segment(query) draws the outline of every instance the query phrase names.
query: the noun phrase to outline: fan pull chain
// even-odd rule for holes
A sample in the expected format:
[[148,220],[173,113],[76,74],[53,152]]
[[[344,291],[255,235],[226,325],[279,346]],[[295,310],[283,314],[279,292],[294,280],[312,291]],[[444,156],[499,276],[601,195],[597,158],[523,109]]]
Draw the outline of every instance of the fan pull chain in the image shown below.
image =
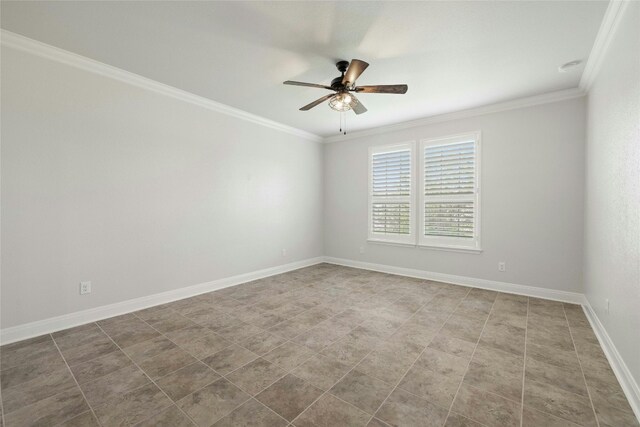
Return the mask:
[[344,130],[343,134],[346,135],[346,130],[347,126],[346,119],[347,121],[346,116],[347,118],[346,113],[342,113],[344,116]]
[[344,134],[345,136],[346,134],[346,113],[344,112],[340,112],[340,127],[339,132]]

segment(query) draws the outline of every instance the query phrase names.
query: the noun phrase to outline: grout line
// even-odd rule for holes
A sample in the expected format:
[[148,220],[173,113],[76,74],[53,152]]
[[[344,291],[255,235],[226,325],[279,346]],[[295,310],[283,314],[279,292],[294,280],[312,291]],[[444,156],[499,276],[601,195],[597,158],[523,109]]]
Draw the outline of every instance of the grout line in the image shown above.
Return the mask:
[[[192,392],[180,399],[181,400],[188,396],[201,390],[214,382],[224,379],[251,397],[240,404],[233,408],[229,413],[225,414],[225,416],[234,411],[241,406],[251,399],[255,399],[255,396],[263,391],[283,378],[290,373],[275,363],[271,362],[259,355],[256,359],[254,359],[223,375],[223,374],[210,367],[199,358],[194,356],[179,345],[173,341],[163,333],[156,329],[143,319],[134,314],[137,318],[161,334],[161,336],[171,342],[179,348],[189,354],[198,361],[194,363],[200,363],[206,366],[210,370],[221,377],[217,379]],[[269,384],[264,388],[257,393],[255,395],[244,389],[237,384],[230,380],[227,376],[253,362],[258,359],[262,359],[267,361],[285,372],[285,374],[279,377]],[[248,351],[250,351],[238,343],[234,342],[223,337],[217,334],[212,330],[201,325],[198,325],[205,328],[209,332],[224,339],[229,342],[231,342],[231,345],[224,348],[228,348],[235,344],[236,345]],[[185,367],[183,366],[171,372],[166,374],[158,379],[164,378],[172,374]],[[174,404],[176,406],[191,420],[192,420],[190,416],[183,411],[177,404],[177,402],[173,402],[173,399],[169,398]],[[281,415],[276,413],[279,416],[288,422],[288,420],[284,419]],[[314,354],[308,358],[310,359],[314,355]],[[164,392],[158,385],[158,388]],[[267,406],[260,402],[256,399],[260,403],[265,406]],[[304,364],[308,359],[305,359]],[[222,349],[218,351],[223,351],[224,349]],[[186,365],[187,366],[193,364],[192,362],[191,364]],[[210,354],[206,356],[207,358]],[[140,367],[142,372],[144,372]],[[211,354],[218,353],[216,352]],[[152,418],[150,417],[145,419]],[[254,354],[256,353],[250,352]],[[276,412],[272,410],[272,412]]]
[[566,314],[565,308],[563,303],[562,305],[563,313],[567,324],[572,342],[576,356],[578,360],[578,364],[580,369],[589,401],[596,421],[596,425],[599,427],[600,425],[599,421],[591,395],[586,379],[582,365],[573,336],[571,325]]
[[[342,376],[330,387],[319,396],[300,413],[296,418],[296,419],[303,414],[308,410],[327,393],[331,394],[332,397],[338,397],[329,392],[333,386],[341,381],[358,366],[361,362],[378,348],[378,344],[368,352],[361,358]],[[422,305],[413,313],[388,336],[390,337],[396,332],[418,313],[422,308],[428,304],[432,300],[429,300]],[[368,422],[370,422],[375,415],[380,406],[373,412]],[[404,294],[393,301],[388,304],[389,306],[401,298],[405,296]],[[359,326],[368,320],[367,319],[357,325]],[[367,412],[359,408],[356,408],[367,414]],[[383,339],[379,339],[380,341],[384,341]]]
[[[369,423],[374,417],[377,412],[386,402],[391,395],[398,387],[402,380],[406,375],[414,366],[433,340],[440,332],[446,323],[448,322],[460,305],[466,298],[472,289],[470,287],[467,292],[464,296],[458,303],[441,326],[415,360],[407,370],[400,378],[389,394],[386,397],[374,412],[374,415],[369,419]],[[424,400],[425,397],[417,396]],[[445,423],[448,417],[448,413],[445,419]],[[408,393],[413,395],[413,393]]]
[[[86,396],[69,365],[66,359],[58,345],[58,344],[52,334],[49,334],[55,346],[63,360],[77,387],[90,410],[98,424],[102,425],[93,408],[86,397]],[[74,418],[69,418],[68,420],[62,421],[65,422]],[[77,416],[81,414],[77,414]],[[58,423],[61,424],[63,423]]]
[[[100,329],[116,346],[146,377],[167,397],[169,401],[181,411],[186,417],[197,425],[194,420],[177,405],[175,403],[166,393],[163,389],[159,387],[155,380],[148,376],[145,371],[141,369],[139,365],[108,335],[102,328],[99,324],[98,326]],[[149,419],[167,409],[170,406],[167,406],[145,419]],[[135,317],[142,321],[139,317],[134,314]],[[140,388],[146,386],[146,385],[139,387]],[[134,389],[130,391],[138,390]],[[143,419],[139,422],[144,421]]]
[[[263,355],[258,355],[258,358],[254,359],[231,371],[224,375],[223,375],[207,365],[200,359],[196,357],[195,358],[195,359],[204,364],[208,368],[232,384],[237,387],[248,395],[255,399],[255,395],[256,396],[263,391],[267,389],[272,385],[279,381],[287,375],[291,373],[285,369],[279,366],[279,365],[269,361],[266,359],[264,359]],[[246,390],[243,389],[228,378],[227,377],[227,376],[249,364],[258,359],[259,358],[260,358],[264,360],[267,360],[268,362],[273,364],[280,369],[284,370],[285,374],[279,377],[271,383],[269,384],[257,393],[254,395]],[[147,325],[161,334],[164,338],[168,340],[174,344],[179,348],[185,351],[187,351],[186,350],[166,336],[167,335],[163,333],[158,330],[150,324],[145,320],[136,315],[134,311],[133,315]],[[247,349],[238,343],[227,339],[218,334],[214,331],[209,328],[194,321],[190,319],[188,320],[190,320],[202,327],[206,329],[207,329],[207,331],[212,333],[215,335],[219,336],[227,341],[231,342],[233,346],[233,344],[235,344],[244,349],[251,352],[251,353],[256,354],[253,352],[250,351],[252,350]],[[309,348],[311,355],[302,362],[297,365],[296,368],[299,366],[305,363],[312,358],[321,353],[317,352],[316,352],[310,349]],[[272,351],[280,347],[288,342],[298,345],[300,345],[286,338],[276,334],[274,334],[286,340],[286,342],[270,351]],[[291,319],[303,314],[303,313],[316,307],[321,306],[321,303],[317,306],[311,307],[302,312],[295,316],[291,317]],[[392,304],[401,298],[402,298],[406,295],[402,295],[387,304],[388,305]],[[323,347],[323,349],[344,337],[344,335],[336,340],[327,345]],[[365,319],[354,327],[352,330],[356,328],[369,319]],[[338,313],[337,313],[333,316],[332,316],[324,320],[327,320],[347,310],[348,309],[345,309]],[[369,352],[361,359],[354,366],[347,374],[363,359],[368,356]],[[309,330],[315,328],[315,326],[297,335],[296,336],[296,337],[302,334],[302,333],[306,333]],[[245,401],[240,405],[239,405],[233,409],[230,413],[232,412],[243,404],[247,402]],[[372,298],[377,294],[381,292],[383,292],[383,290],[371,295],[371,299]],[[324,395],[328,391],[326,391],[320,395],[317,400]],[[233,299],[235,298],[229,297],[227,296],[226,298],[232,299],[235,301],[240,302],[240,301]],[[194,392],[194,393],[209,385],[210,384],[208,384],[203,387],[195,391]],[[408,321],[419,309],[418,309],[407,320]],[[305,410],[309,407],[315,403],[315,401],[308,406]],[[406,321],[399,326],[396,330],[400,328]],[[171,307],[167,307],[171,310],[175,312]],[[171,374],[172,373],[169,373],[162,377],[164,377]],[[245,337],[247,338],[257,335],[256,333],[255,335],[251,335],[250,337]],[[340,378],[336,383],[340,381],[343,378]],[[281,415],[276,413],[276,414],[282,418],[282,416]],[[257,401],[263,405],[266,406],[260,402],[256,399],[256,401]],[[182,328],[183,329],[185,329],[190,326],[186,326],[188,327]],[[180,368],[175,371],[172,372],[174,372],[183,368]],[[306,349],[308,349],[308,347],[304,346]],[[428,302],[423,305],[423,306],[427,304]],[[140,371],[144,372],[142,369]],[[363,286],[356,288],[357,289],[361,287]],[[246,323],[248,322],[244,322],[242,323]],[[190,354],[192,353],[186,352]],[[275,413],[273,410],[271,411]],[[285,419],[285,421],[289,421],[287,420]],[[294,375],[295,377],[295,374],[291,374]],[[168,398],[171,400],[173,399]],[[182,330],[181,329],[177,329],[180,330]],[[160,388],[159,385],[158,388]],[[189,419],[191,419],[190,416]],[[185,317],[187,316],[182,316]],[[321,323],[323,322],[318,322]],[[373,351],[372,349],[371,352]],[[138,367],[140,370],[139,366]],[[307,380],[302,380],[305,381]],[[151,417],[147,418],[148,419]]]
[[500,292],[492,291],[496,293],[496,297],[492,303],[491,307],[483,325],[482,329],[479,335],[473,351],[470,357],[466,368],[459,385],[453,398],[448,410],[447,419],[452,411],[453,406],[464,381],[464,377],[465,377],[469,369],[472,360],[478,347],[483,333],[485,329],[494,307],[498,296]]
[[[0,419],[2,427],[7,425],[5,421],[5,414],[2,397],[2,387],[0,382]],[[1,370],[1,365],[0,367],[0,372]]]
[[520,426],[523,427],[524,407],[525,384],[526,376],[527,347],[528,333],[529,311],[529,297],[527,297],[527,311],[525,325],[524,355],[522,385],[521,411]]
[[[366,319],[352,327],[350,331],[325,345],[321,349],[317,351],[293,341],[292,340],[317,328],[323,323],[348,310],[353,308],[352,306],[338,312],[316,324],[290,339],[281,336],[272,332],[267,329],[263,330],[269,333],[277,336],[285,340],[285,342],[279,346],[271,350],[272,351],[289,342],[309,350],[309,357],[305,359],[289,371],[280,367],[278,364],[273,364],[286,372],[280,377],[255,394],[256,395],[262,392],[281,379],[314,357],[318,355],[325,357],[321,352],[328,347],[343,339],[352,331],[370,319]],[[350,369],[341,377],[336,381],[313,402],[304,409],[298,416],[305,412],[322,397],[329,392],[332,387],[339,382],[351,372],[367,357],[377,349],[388,339],[408,322],[436,296],[438,292],[435,292],[428,301],[423,304],[416,310],[403,322],[389,334],[383,338],[376,338],[377,342],[372,349],[356,362],[354,366]],[[208,332],[220,337],[230,343],[253,353],[256,354],[238,342],[228,339],[217,333],[205,325],[196,322],[187,316],[183,315],[171,307],[171,303],[165,303],[155,307],[163,306],[163,309],[166,308],[175,313],[187,319],[197,325],[204,328]],[[452,412],[452,408],[467,371],[468,371],[471,361],[479,345],[479,343],[495,305],[495,298],[484,324],[477,342],[471,355],[467,367],[449,408],[449,411],[446,418],[448,418]],[[314,282],[310,285],[305,286],[295,289],[308,289],[312,291],[314,295],[319,293],[323,294],[327,287],[331,288],[340,285],[322,281],[319,274],[318,277],[311,279]],[[372,300],[386,291],[391,290],[396,288],[385,288],[376,286],[370,289],[371,283],[357,283],[358,286],[350,289],[349,293],[352,293],[357,290],[364,288],[375,292],[367,295],[362,301]],[[156,380],[151,379],[140,367],[137,363],[132,360],[128,355],[104,330],[97,322],[90,322],[97,326],[116,346],[121,351],[127,356],[135,366],[149,378],[150,382],[154,384],[172,403],[175,406],[179,406],[157,385]],[[525,367],[523,367],[523,390],[522,397],[520,402],[521,406],[521,419],[520,423],[522,424],[522,418],[524,407],[524,380],[526,373],[526,346],[528,326],[529,310],[529,299],[527,299],[527,321],[525,329],[525,353],[524,357]],[[374,411],[370,419],[371,420],[375,418],[375,414],[397,388],[404,377],[413,367],[425,351],[429,344],[427,344],[420,354],[396,384],[396,385],[387,396],[380,406]],[[67,367],[71,373],[73,378],[89,408],[97,421],[100,422],[88,401],[75,377],[55,340],[51,334],[48,334],[54,342],[58,351],[63,358]],[[235,386],[242,390],[242,388],[238,386],[227,378],[227,376],[253,362],[259,358],[266,360],[263,356],[258,354],[258,357],[229,372],[225,375],[221,374],[214,369],[205,364],[206,367],[218,375],[231,383]],[[430,341],[431,342],[455,312],[460,305],[468,296],[472,289],[473,288],[468,288],[468,290],[454,308]],[[284,318],[286,319],[279,323],[289,321],[314,309],[321,309],[327,305],[331,300],[305,309],[301,312],[293,316]],[[178,345],[167,337],[166,334],[159,331],[148,322],[146,320],[142,319],[134,312],[132,312],[133,318],[140,320],[145,324],[158,332],[161,336],[170,341],[183,351],[187,351],[183,347]],[[245,392],[251,397],[243,402],[231,411],[225,415],[225,417],[232,412],[252,399],[258,402],[262,405],[268,408],[271,412],[276,413],[270,408],[257,400],[254,395],[243,390]],[[241,301],[227,295],[221,295],[222,298],[234,301],[242,304],[243,309],[246,308],[254,307],[261,302],[258,302],[247,305]],[[232,315],[234,309],[226,310],[221,310],[210,303],[212,309],[220,312],[220,313],[233,318],[237,317]],[[388,307],[397,301],[408,296],[407,294],[403,294],[392,300],[384,301],[384,305],[379,307]],[[238,318],[237,318],[239,322],[260,328],[262,330],[261,326],[255,324],[250,322],[246,322]],[[577,354],[577,350],[571,329],[570,324],[569,329],[576,354]],[[595,415],[595,410],[588,387],[587,385],[587,390],[592,408]],[[337,275],[340,281],[349,280],[352,276],[344,277]],[[263,332],[259,332],[256,334],[247,336],[240,341],[243,342],[252,337]],[[145,419],[147,420],[170,407],[165,407],[158,412]],[[170,375],[183,368],[184,366],[164,375],[160,378]],[[334,397],[346,403],[355,408],[357,407],[330,393]],[[563,310],[565,321],[569,324],[566,312],[563,304]],[[177,408],[190,420],[192,418],[179,407]],[[324,278],[333,280],[334,275],[329,271],[329,275]],[[197,296],[208,295],[214,295],[215,291],[211,291]],[[306,297],[302,296],[287,303],[293,303]],[[273,296],[280,296],[289,294],[293,291],[288,291],[282,294],[277,294]],[[580,364],[580,368],[586,385],[586,379],[584,375],[584,370]],[[127,392],[131,392],[147,385],[148,384],[132,389]],[[202,358],[194,357],[198,362],[203,363]],[[408,392],[407,393],[423,399],[424,397]],[[177,329],[174,331],[178,331],[189,327],[193,325],[188,325],[183,328]],[[380,279],[375,279],[373,283],[378,283]],[[274,310],[261,310],[267,313]],[[2,411],[3,422],[5,416],[4,411]],[[395,275],[383,275],[385,276],[395,277]],[[403,287],[398,284],[399,288],[396,289],[403,289]],[[462,286],[451,285],[457,288]],[[106,376],[103,376],[95,380],[98,380]],[[320,282],[315,283],[317,278]],[[0,405],[2,405],[1,397],[0,399]],[[289,423],[293,426],[293,421]],[[329,357],[330,359],[335,360],[334,358]],[[157,337],[155,337],[148,339],[150,340]],[[92,360],[102,356],[98,356]],[[0,390],[0,398],[1,394],[2,390]],[[274,325],[269,328],[275,327]],[[581,364],[579,357],[578,360]],[[362,411],[359,407],[358,410]],[[501,292],[495,292],[498,294]],[[216,379],[214,382],[220,379]],[[201,388],[195,391],[203,389]],[[185,365],[189,366],[190,364]]]

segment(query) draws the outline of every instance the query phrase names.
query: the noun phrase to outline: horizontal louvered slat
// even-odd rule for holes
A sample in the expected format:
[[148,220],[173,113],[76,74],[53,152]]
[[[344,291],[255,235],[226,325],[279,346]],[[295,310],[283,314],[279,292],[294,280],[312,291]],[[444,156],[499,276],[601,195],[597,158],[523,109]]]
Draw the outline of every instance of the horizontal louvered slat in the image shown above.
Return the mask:
[[[431,237],[447,237],[473,239],[475,234],[476,211],[473,201],[460,201],[455,199],[467,195],[473,197],[476,191],[476,148],[475,141],[465,141],[424,147],[424,165],[423,186],[425,199],[424,210],[424,236]],[[452,200],[447,200],[448,196],[452,196]]]
[[424,192],[425,196],[440,196],[452,194],[458,195],[463,194],[473,194],[475,191],[475,143],[472,141],[468,142],[454,143],[437,146],[425,147],[424,152]]
[[374,203],[372,207],[372,225],[374,233],[395,234],[410,234],[410,203]]
[[467,238],[473,238],[475,222],[474,213],[474,202],[457,203],[447,202],[431,203],[427,202],[425,205],[425,223],[424,234],[428,236],[458,237]]
[[411,188],[411,153],[409,149],[385,153],[377,153],[372,156],[372,190],[373,196],[409,196]]

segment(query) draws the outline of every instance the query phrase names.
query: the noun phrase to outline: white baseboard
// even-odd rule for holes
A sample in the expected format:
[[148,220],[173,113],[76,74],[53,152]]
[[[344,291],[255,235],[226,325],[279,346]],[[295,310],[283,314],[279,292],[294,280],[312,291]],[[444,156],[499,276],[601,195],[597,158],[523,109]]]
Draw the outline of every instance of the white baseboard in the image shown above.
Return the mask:
[[387,265],[364,262],[348,259],[329,257],[324,257],[325,262],[345,266],[411,277],[485,289],[552,300],[577,304],[584,304],[586,300],[583,294],[524,285],[520,285],[483,279],[427,271]]
[[600,344],[619,382],[636,417],[640,420],[640,387],[633,377],[631,373],[597,315],[586,298],[583,305],[583,309]]
[[64,315],[7,328],[0,330],[0,343],[4,345],[14,342],[92,322],[127,313],[213,291],[309,266],[324,262],[323,256],[304,260],[212,281],[152,295],[133,299]]

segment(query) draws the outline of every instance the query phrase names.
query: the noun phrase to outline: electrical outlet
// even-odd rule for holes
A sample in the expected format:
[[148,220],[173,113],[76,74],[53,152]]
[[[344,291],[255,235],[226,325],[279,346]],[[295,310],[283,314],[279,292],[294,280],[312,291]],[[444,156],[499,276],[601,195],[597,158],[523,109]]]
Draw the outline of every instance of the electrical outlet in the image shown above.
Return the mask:
[[287,254],[287,250],[284,248],[283,247],[281,254],[282,252],[282,256],[285,257]]
[[498,264],[498,271],[502,272],[506,272],[506,262],[502,261],[501,260]]
[[91,282],[89,281],[83,281],[85,282],[80,282],[80,294],[82,295],[91,293],[92,289],[91,288]]
[[359,252],[360,254],[364,254],[365,253],[365,249],[364,246],[360,246],[359,248]]

